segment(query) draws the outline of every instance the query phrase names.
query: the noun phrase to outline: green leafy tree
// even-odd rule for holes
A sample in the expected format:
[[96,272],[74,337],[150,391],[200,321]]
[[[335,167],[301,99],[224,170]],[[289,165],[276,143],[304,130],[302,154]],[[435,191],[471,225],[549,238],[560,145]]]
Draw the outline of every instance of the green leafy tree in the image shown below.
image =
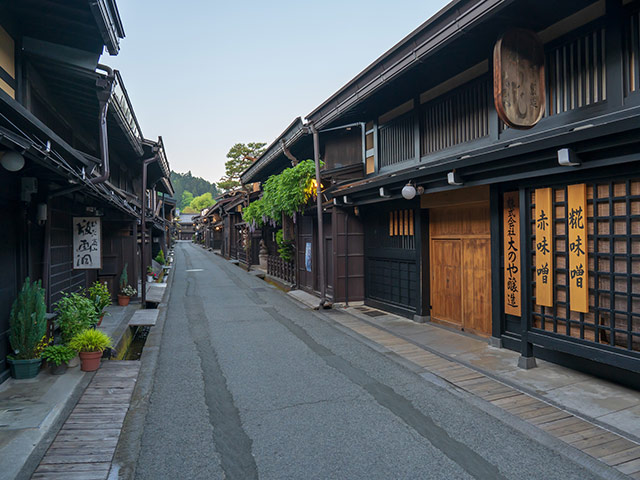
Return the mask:
[[[171,174],[171,181],[173,185],[178,206],[182,212],[189,205],[192,199],[207,192],[211,193],[212,197],[214,198],[218,196],[218,191],[216,185],[203,178],[192,175],[191,171],[184,173],[180,173],[172,171]],[[184,199],[183,194],[188,191],[192,198],[188,199]]]
[[190,205],[194,198],[193,194],[189,191],[188,190],[184,190],[181,195],[180,208],[181,212],[182,211]]
[[212,206],[215,204],[215,200],[212,197],[211,193],[207,192],[194,198],[192,202],[190,203],[190,207],[197,212],[201,212],[204,209]]
[[181,210],[181,213],[188,214],[193,214],[200,213],[190,206],[188,206]]
[[240,186],[240,176],[265,150],[266,143],[258,142],[251,142],[246,144],[238,143],[231,148],[227,154],[227,160],[225,164],[225,175],[217,184],[218,188],[224,190],[229,190],[234,188]]

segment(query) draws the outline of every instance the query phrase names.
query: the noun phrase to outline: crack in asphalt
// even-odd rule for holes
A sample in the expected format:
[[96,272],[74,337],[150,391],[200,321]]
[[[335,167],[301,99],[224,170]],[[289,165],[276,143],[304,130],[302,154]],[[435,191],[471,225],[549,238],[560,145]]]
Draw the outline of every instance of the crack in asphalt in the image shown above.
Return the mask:
[[209,414],[209,421],[212,426],[214,445],[220,456],[220,462],[226,478],[248,480],[258,479],[258,470],[252,451],[252,441],[243,428],[239,412],[228,386],[216,353],[211,343],[208,327],[208,321],[201,298],[196,291],[197,286],[196,279],[188,275],[187,280],[187,293],[184,298],[184,306],[192,339],[196,347],[200,360],[204,386],[205,401]]
[[498,468],[464,444],[452,438],[443,428],[439,426],[430,418],[417,409],[408,399],[397,393],[390,387],[379,382],[366,373],[318,342],[309,335],[305,329],[281,314],[274,307],[263,307],[263,310],[282,325],[329,365],[369,393],[375,400],[379,404],[390,411],[418,433],[444,454],[475,478],[507,479],[500,472]]

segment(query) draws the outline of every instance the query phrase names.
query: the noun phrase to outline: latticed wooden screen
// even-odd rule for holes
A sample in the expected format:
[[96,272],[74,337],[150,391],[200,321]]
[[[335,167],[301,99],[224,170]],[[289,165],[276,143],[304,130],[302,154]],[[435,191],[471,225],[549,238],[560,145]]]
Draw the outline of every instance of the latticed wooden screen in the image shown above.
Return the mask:
[[[585,313],[571,311],[569,293],[569,249],[566,187],[553,188],[553,240],[554,244],[553,307],[537,306],[535,296],[535,272],[533,268],[530,277],[533,283],[532,326],[534,330],[546,331],[633,351],[640,351],[640,179],[593,183],[587,184],[587,205],[589,312]],[[531,264],[535,266],[535,191],[532,190],[529,217],[531,224]]]

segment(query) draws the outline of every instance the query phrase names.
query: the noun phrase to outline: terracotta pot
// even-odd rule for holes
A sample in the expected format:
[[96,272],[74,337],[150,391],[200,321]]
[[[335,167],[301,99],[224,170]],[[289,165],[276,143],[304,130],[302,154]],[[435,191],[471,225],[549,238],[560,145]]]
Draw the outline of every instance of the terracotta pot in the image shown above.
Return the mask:
[[128,296],[118,294],[118,302],[119,306],[126,306],[128,305],[130,301],[130,297]]
[[80,352],[79,354],[81,361],[81,370],[89,372],[97,370],[99,368],[102,355],[101,351],[96,352]]

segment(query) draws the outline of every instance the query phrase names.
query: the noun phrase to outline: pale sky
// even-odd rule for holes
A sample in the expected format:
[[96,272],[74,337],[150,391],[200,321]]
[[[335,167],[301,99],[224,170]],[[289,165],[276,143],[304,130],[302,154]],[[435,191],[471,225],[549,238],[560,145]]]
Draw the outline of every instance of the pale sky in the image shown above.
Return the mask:
[[117,0],[126,35],[121,42],[121,51],[117,57],[103,56],[101,61],[120,70],[145,137],[151,140],[162,134],[172,169],[181,172],[191,170],[193,174],[215,182],[223,175],[226,154],[233,143],[259,141],[271,143],[296,116],[305,116],[392,46],[448,3],[443,0],[401,0],[392,2],[376,0],[272,1],[162,0]]

